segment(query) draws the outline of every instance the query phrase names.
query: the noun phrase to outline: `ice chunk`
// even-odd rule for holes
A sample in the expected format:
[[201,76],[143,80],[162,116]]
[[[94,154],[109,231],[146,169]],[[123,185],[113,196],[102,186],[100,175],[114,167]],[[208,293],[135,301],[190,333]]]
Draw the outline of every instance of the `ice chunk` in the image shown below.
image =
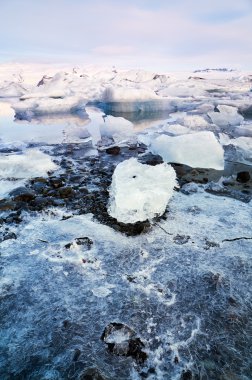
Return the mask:
[[211,119],[213,123],[221,127],[233,126],[241,124],[244,119],[237,111],[237,108],[235,107],[224,105],[218,105],[217,110],[212,112],[208,112],[208,115]]
[[210,168],[218,170],[224,170],[224,153],[223,149],[212,132],[205,131],[196,133],[172,137],[166,135],[162,135],[156,138],[152,143],[150,149],[152,153],[161,155],[165,162],[169,162],[185,164],[192,167],[206,168]]
[[49,156],[37,149],[29,149],[23,154],[12,154],[0,156],[0,179],[6,179],[10,178],[21,179],[26,179],[30,178],[34,176],[46,176],[48,171],[55,170],[57,169],[57,166],[52,160]]
[[230,144],[234,145],[237,148],[242,152],[242,155],[246,162],[251,164],[252,160],[252,138],[250,137],[241,137],[234,139],[230,140]]
[[167,204],[173,193],[173,190],[176,185],[176,174],[173,168],[169,165],[165,163],[154,166],[144,165],[138,162],[136,158],[132,158],[121,163],[115,168],[110,189],[110,198],[108,210],[109,214],[120,222],[127,223],[135,223],[139,221],[143,221],[154,218],[155,216],[162,215],[165,211]]
[[252,123],[250,124],[245,124],[240,126],[236,128],[235,129],[235,134],[239,136],[250,137],[251,139],[252,135]]

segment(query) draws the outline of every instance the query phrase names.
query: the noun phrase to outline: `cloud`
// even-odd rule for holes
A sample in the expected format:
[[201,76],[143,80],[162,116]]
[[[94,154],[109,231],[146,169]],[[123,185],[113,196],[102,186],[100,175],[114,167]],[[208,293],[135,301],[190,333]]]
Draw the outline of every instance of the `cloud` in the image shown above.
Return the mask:
[[32,0],[8,0],[1,3],[0,43],[3,53],[2,57],[16,59],[28,57],[42,58],[47,57],[53,60],[84,60],[88,62],[121,62],[125,65],[147,66],[151,64],[164,66],[171,65],[175,68],[200,64],[208,66],[209,60],[217,65],[222,65],[226,62],[229,66],[238,65],[252,68],[252,54],[249,49],[252,32],[252,5],[251,0],[205,0],[202,6],[202,0],[153,1],[147,0],[134,0],[123,1],[109,0],[105,2],[101,0],[44,0],[40,2]]

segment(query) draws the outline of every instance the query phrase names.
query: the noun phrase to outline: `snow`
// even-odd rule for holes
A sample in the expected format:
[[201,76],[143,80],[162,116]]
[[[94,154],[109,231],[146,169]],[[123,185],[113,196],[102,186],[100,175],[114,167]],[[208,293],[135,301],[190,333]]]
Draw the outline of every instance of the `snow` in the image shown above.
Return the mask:
[[151,142],[150,151],[155,154],[159,154],[163,159],[164,161],[168,162],[185,164],[192,167],[205,168],[210,168],[218,170],[224,170],[224,153],[223,149],[212,132],[206,131],[195,133],[172,137],[163,134],[156,138]]
[[220,105],[216,108],[220,111],[219,112],[211,111],[213,112],[208,112],[208,115],[211,119],[213,123],[221,127],[234,126],[238,125],[242,123],[244,119],[242,115],[238,114],[238,111],[236,107],[234,107],[226,105]]
[[168,202],[173,194],[173,190],[176,185],[176,174],[173,168],[165,163],[155,166],[144,165],[138,162],[135,157],[118,164],[113,174],[110,190],[110,199],[108,209],[109,214],[120,222],[125,223],[135,223],[139,221],[144,221],[155,217],[164,213]]

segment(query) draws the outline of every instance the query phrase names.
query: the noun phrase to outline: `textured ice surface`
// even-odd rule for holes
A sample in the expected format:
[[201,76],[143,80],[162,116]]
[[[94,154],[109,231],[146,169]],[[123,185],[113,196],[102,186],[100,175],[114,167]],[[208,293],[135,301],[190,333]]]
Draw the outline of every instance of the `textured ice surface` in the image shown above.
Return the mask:
[[162,164],[155,166],[143,165],[134,158],[121,162],[116,168],[113,175],[110,190],[110,199],[108,211],[111,216],[124,223],[134,223],[138,221],[142,221],[153,218],[164,213],[168,202],[173,194],[173,190],[176,185],[176,174],[173,168],[166,164]]
[[[227,377],[250,378],[249,360],[251,347],[249,343],[250,299],[250,272],[249,259],[252,253],[250,240],[244,239],[251,236],[251,204],[244,204],[233,199],[202,193],[187,195],[176,192],[170,202],[170,211],[167,220],[157,225],[147,234],[132,238],[126,237],[92,220],[91,216],[76,216],[62,221],[63,211],[54,210],[50,213],[27,219],[15,231],[18,239],[1,242],[1,319],[0,343],[1,379],[23,378],[42,379],[50,372],[60,379],[71,377],[75,379],[90,366],[98,367],[109,380],[141,379],[139,372],[155,367],[155,372],[150,379],[179,379],[182,371],[189,368],[198,373],[199,368],[211,368],[212,379],[217,379],[221,370]],[[111,322],[123,323],[135,330],[145,343],[149,359],[144,368],[137,368],[131,359],[114,356],[108,352],[100,338],[104,328]],[[65,244],[84,234],[95,242],[90,250],[75,247],[70,251],[65,249]],[[73,359],[77,348],[81,352],[77,363]],[[228,363],[227,368],[223,368],[222,362]]]
[[218,170],[223,170],[224,166],[224,153],[223,149],[212,132],[205,131],[196,133],[172,137],[165,135],[161,135],[155,139],[151,144],[150,149],[153,153],[158,154],[167,162],[180,163],[193,167],[206,168],[212,168]]
[[234,126],[241,124],[244,119],[242,115],[238,114],[237,109],[238,108],[226,105],[219,105],[216,111],[208,112],[208,114],[211,119],[213,123],[221,127]]

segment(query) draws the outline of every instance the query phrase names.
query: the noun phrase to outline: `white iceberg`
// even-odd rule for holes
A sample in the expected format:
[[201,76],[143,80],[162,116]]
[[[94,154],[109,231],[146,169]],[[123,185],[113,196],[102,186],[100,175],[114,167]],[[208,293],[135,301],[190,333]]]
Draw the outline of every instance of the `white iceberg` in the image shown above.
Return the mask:
[[134,223],[151,219],[164,213],[168,202],[172,196],[174,187],[177,185],[176,178],[176,174],[173,168],[169,165],[165,163],[154,166],[145,165],[138,162],[136,158],[132,158],[117,165],[112,178],[112,183],[110,189],[110,198],[109,202],[108,213],[122,223]]
[[211,119],[213,123],[220,127],[234,126],[239,125],[243,122],[244,119],[242,115],[239,114],[236,107],[225,105],[219,105],[216,111],[208,112],[208,115]]
[[164,161],[172,163],[178,163],[185,164],[192,167],[206,168],[210,168],[218,170],[224,170],[224,151],[213,133],[209,131],[195,133],[172,137],[163,134],[156,138],[151,144],[150,149],[152,153],[160,155]]

